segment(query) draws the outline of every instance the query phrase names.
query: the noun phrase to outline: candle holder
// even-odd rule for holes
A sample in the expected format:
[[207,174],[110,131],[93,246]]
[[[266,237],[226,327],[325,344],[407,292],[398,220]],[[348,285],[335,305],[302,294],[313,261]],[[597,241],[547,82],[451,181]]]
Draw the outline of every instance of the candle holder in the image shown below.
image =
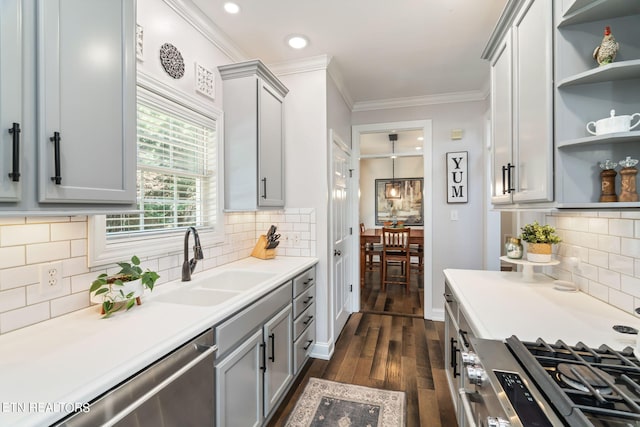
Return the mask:
[[599,166],[604,170],[600,173],[601,183],[601,194],[599,200],[601,202],[618,202],[618,197],[615,191],[615,178],[618,173],[614,170],[619,164],[608,159],[604,163],[600,163]]
[[621,179],[621,193],[619,199],[622,202],[635,202],[639,200],[636,188],[636,176],[638,171],[635,166],[639,163],[637,159],[631,159],[628,155],[626,159],[619,162],[622,167],[620,171]]

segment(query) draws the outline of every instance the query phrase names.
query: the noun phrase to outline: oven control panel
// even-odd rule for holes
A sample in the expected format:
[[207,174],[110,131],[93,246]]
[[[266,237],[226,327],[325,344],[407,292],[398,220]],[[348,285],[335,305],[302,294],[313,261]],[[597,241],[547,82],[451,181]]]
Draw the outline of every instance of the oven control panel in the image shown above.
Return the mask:
[[506,395],[522,422],[525,426],[548,427],[553,427],[542,410],[531,392],[523,382],[519,374],[514,372],[495,370],[493,371]]

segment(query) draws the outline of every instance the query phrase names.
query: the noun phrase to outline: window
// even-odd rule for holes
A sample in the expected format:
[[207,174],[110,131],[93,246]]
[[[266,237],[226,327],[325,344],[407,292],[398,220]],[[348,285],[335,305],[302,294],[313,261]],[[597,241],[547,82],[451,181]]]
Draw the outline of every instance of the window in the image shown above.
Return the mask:
[[[180,249],[180,241],[187,227],[196,226],[202,239],[208,243],[221,241],[223,223],[219,187],[218,124],[220,114],[212,108],[159,95],[157,90],[150,90],[138,86],[137,105],[137,211],[133,213],[113,214],[92,218],[90,222],[93,244],[89,259],[90,266],[118,260],[133,250],[144,256]],[[151,245],[149,239],[156,239]],[[205,239],[203,233],[209,235]]]

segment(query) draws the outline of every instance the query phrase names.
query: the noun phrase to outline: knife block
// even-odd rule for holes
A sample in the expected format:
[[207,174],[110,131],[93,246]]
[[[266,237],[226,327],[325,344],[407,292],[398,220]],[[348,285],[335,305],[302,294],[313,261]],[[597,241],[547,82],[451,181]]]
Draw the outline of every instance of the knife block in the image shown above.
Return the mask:
[[251,254],[251,256],[261,259],[271,259],[275,258],[276,254],[276,249],[265,249],[268,243],[265,235],[261,235],[258,240]]

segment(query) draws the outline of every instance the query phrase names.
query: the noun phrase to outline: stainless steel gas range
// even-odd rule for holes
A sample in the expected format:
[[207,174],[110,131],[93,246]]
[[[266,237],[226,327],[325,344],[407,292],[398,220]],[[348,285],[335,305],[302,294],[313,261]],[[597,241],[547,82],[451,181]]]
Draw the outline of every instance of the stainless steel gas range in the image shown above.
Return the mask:
[[464,423],[469,426],[498,427],[521,426],[529,427],[584,426],[607,427],[640,426],[640,362],[634,355],[631,347],[618,351],[606,346],[592,348],[580,343],[569,345],[561,341],[550,344],[539,338],[536,342],[524,342],[513,336],[503,341],[469,338],[470,349],[462,354],[465,385],[460,391]]
[[544,427],[551,426],[640,427],[640,360],[634,355],[633,348],[615,349],[604,345],[597,348],[591,348],[581,343],[546,342],[539,338],[536,342],[522,341],[515,336],[500,340],[480,339],[477,335],[448,283],[445,283],[445,337],[447,341],[445,356],[448,380],[454,400],[459,425],[463,427]]

